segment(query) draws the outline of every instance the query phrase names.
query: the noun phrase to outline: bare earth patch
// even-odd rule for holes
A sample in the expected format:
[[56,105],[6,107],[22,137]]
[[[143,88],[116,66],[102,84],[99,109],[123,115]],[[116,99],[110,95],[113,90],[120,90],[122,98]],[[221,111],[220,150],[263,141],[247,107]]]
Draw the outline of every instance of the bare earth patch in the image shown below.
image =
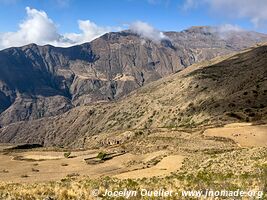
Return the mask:
[[62,156],[58,156],[44,155],[26,155],[22,158],[27,159],[29,159],[38,161],[43,160],[50,160],[61,159],[64,157]]
[[[170,156],[163,158],[169,153],[166,151],[159,151],[140,155],[136,154],[127,153],[123,155],[115,157],[102,163],[95,165],[87,164],[84,159],[95,157],[99,153],[93,150],[72,152],[72,158],[64,158],[64,152],[44,151],[36,151],[13,152],[6,155],[0,153],[0,171],[4,172],[8,170],[8,173],[0,173],[0,181],[18,183],[24,182],[28,183],[39,182],[43,182],[63,179],[71,174],[79,174],[80,177],[84,176],[88,176],[91,178],[97,178],[103,176],[109,176],[116,175],[134,170],[139,170],[143,168],[145,164],[152,162],[156,159],[163,159],[158,165],[151,167],[147,172],[143,172],[149,177],[151,176],[168,174],[173,171],[177,170],[181,162],[177,156]],[[21,159],[13,159],[18,157]]]
[[146,178],[150,178],[156,176],[163,176],[168,175],[172,172],[179,170],[182,165],[182,164],[184,157],[180,155],[172,155],[164,158],[156,165],[150,168],[137,170],[124,173],[114,176],[121,179],[126,179],[131,178],[129,179]]
[[[62,151],[41,150],[17,151],[6,153],[0,153],[0,182],[11,182],[16,183],[25,182],[29,183],[59,180],[74,174],[79,177],[84,177],[97,178],[105,176],[113,176],[117,178],[124,179],[132,178],[135,179],[140,178],[163,177],[179,170],[183,163],[184,157],[182,152],[174,152],[169,149],[163,150],[158,150],[151,148],[151,151],[146,153],[126,153],[100,163],[95,165],[87,164],[85,160],[89,158],[95,158],[101,150],[73,151],[70,158],[65,158]],[[254,125],[246,123],[230,124],[224,127],[208,129],[203,134],[209,137],[223,137],[232,139],[241,146],[247,147],[256,146],[267,146],[267,125]],[[174,145],[180,148],[187,142],[190,148],[204,141],[215,142],[220,143],[215,140],[206,139],[193,142],[189,134],[173,134],[170,142],[168,137],[162,137],[159,133],[149,135],[149,140],[155,140],[155,145],[160,146],[159,138],[170,143],[167,147]],[[117,151],[108,147],[106,150],[110,153]],[[150,145],[145,141],[146,148]],[[171,140],[178,143],[172,144]],[[22,159],[13,159],[17,157]],[[200,147],[196,146],[199,151]],[[196,135],[193,132],[192,136]],[[228,144],[226,141],[226,148]]]
[[252,125],[248,123],[237,123],[233,124],[230,124],[225,126],[221,128],[217,128],[207,129],[204,133],[205,136],[212,136],[229,138],[233,140],[241,146],[244,147],[266,147],[267,145],[267,125]]

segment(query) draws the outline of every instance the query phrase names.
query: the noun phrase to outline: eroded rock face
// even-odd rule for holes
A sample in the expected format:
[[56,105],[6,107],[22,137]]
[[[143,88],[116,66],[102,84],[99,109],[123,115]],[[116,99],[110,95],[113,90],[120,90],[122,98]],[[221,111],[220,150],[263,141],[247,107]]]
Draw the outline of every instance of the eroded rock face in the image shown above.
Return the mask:
[[121,32],[123,33],[109,33],[89,43],[69,48],[58,48],[50,46],[45,46],[41,47],[33,44],[19,48],[12,48],[4,50],[0,52],[0,93],[1,107],[0,124],[5,125],[13,122],[39,118],[45,116],[57,115],[77,105],[82,105],[100,101],[108,101],[116,99],[125,95],[149,82],[156,80],[183,68],[183,66],[180,61],[180,53],[169,47],[164,47],[164,42],[157,44],[143,39],[132,33]]
[[232,52],[252,45],[257,42],[267,40],[265,35],[253,33],[254,35],[244,33],[241,37],[237,37],[234,33],[231,37],[223,38],[213,31],[204,29],[200,27],[181,32],[171,32],[165,33],[169,38],[157,43],[148,40],[128,31],[106,34],[92,42],[68,48],[59,48],[51,46],[39,46],[32,44],[18,48],[10,48],[0,52],[0,126],[2,126],[19,121],[29,120],[61,114],[74,106],[91,104],[97,102],[105,102],[117,99],[128,94],[134,90],[146,84],[181,70],[193,63],[215,57],[215,56]]
[[10,107],[5,110],[1,115],[0,119],[3,125],[4,124],[8,124],[20,121],[37,119],[40,118],[44,117],[53,116],[64,113],[65,112],[72,108],[72,106],[70,100],[63,96],[57,95],[55,96],[51,96],[47,97],[39,96],[31,97],[33,96],[18,96]]

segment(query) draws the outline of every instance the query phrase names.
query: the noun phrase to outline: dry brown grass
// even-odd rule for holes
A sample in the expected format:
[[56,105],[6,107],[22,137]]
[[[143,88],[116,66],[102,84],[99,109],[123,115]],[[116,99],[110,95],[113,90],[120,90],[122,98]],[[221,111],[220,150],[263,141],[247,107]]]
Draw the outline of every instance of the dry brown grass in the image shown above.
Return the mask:
[[[138,190],[142,188],[148,189],[165,188],[179,192],[183,190],[195,189],[198,190],[207,188],[215,190],[236,190],[238,189],[246,191],[254,189],[266,191],[267,187],[266,183],[267,173],[267,148],[253,148],[251,149],[241,149],[230,152],[212,154],[198,153],[191,157],[189,157],[185,160],[181,169],[165,177],[157,177],[133,179],[119,179],[108,177],[104,177],[93,179],[86,177],[80,177],[74,174],[65,178],[60,181],[53,182],[28,184],[24,183],[18,184],[12,184],[0,183],[0,198],[5,199],[42,200],[46,198],[50,199],[63,200],[69,199],[76,200],[88,200],[95,199],[91,193],[93,189],[98,189],[100,197],[105,189],[112,190],[122,190],[125,188],[132,190]],[[143,197],[138,196],[130,199],[136,200],[147,199]],[[187,198],[178,197],[182,200],[187,200]],[[105,199],[114,199],[112,198],[102,198]],[[169,199],[178,199],[176,197]]]

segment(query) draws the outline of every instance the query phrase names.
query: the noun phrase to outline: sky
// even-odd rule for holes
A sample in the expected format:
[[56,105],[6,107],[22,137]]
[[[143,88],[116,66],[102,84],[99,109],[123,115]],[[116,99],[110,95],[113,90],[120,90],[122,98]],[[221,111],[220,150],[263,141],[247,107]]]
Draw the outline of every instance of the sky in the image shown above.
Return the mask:
[[162,31],[180,31],[193,26],[214,26],[225,27],[230,30],[250,30],[265,33],[267,33],[267,0],[0,0],[0,49],[16,46],[21,46],[30,43],[36,43],[40,45],[50,44],[65,47],[90,41],[110,31],[118,31],[130,29],[139,34],[150,39],[159,40],[165,37]]

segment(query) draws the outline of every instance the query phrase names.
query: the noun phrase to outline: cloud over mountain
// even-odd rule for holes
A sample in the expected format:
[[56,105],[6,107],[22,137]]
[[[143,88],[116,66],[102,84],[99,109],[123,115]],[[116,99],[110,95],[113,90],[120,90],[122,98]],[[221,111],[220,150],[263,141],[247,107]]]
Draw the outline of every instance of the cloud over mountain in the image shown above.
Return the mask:
[[[8,32],[0,34],[0,49],[17,46],[21,46],[26,45],[30,43],[35,43],[39,45],[51,44],[52,45],[66,47],[91,41],[104,34],[108,32],[115,31],[120,31],[124,29],[122,27],[104,26],[99,26],[95,23],[89,20],[78,20],[78,24],[80,32],[78,33],[59,33],[58,28],[54,21],[50,19],[46,12],[41,10],[37,10],[33,8],[26,7],[26,12],[27,16],[19,25],[19,29],[15,32]],[[164,34],[145,22],[137,21],[129,25],[129,28],[134,32],[138,34],[142,37],[157,42],[167,37]]]
[[161,32],[157,30],[153,27],[147,23],[140,21],[136,21],[129,26],[130,30],[138,34],[143,37],[151,40],[155,42],[159,42],[161,40],[166,38],[166,36]]
[[78,22],[79,28],[81,31],[81,33],[68,33],[64,34],[64,38],[69,40],[73,42],[75,44],[77,44],[90,41],[104,34],[105,33],[113,31],[119,31],[122,29],[119,27],[112,27],[106,26],[108,27],[103,27],[99,26],[93,22],[89,20],[84,20],[86,21],[80,20]]
[[38,43],[43,44],[49,42],[59,41],[61,38],[60,34],[57,32],[57,28],[53,21],[49,19],[47,15],[44,11],[40,11],[26,7],[27,17],[20,25],[19,23],[19,30],[16,32],[10,32],[2,34],[1,38],[0,39],[0,47],[3,48],[13,46],[19,46],[30,43]]
[[0,49],[6,48],[14,46],[22,46],[31,43],[35,43],[41,45],[49,44],[57,46],[69,46],[86,42],[88,42],[108,32],[121,30],[121,27],[102,27],[97,25],[93,22],[89,20],[78,20],[79,29],[82,31],[79,33],[70,33],[60,34],[55,23],[48,16],[45,11],[33,9],[35,8],[26,7],[27,18],[19,24],[19,29],[15,32],[8,32],[0,34]]

